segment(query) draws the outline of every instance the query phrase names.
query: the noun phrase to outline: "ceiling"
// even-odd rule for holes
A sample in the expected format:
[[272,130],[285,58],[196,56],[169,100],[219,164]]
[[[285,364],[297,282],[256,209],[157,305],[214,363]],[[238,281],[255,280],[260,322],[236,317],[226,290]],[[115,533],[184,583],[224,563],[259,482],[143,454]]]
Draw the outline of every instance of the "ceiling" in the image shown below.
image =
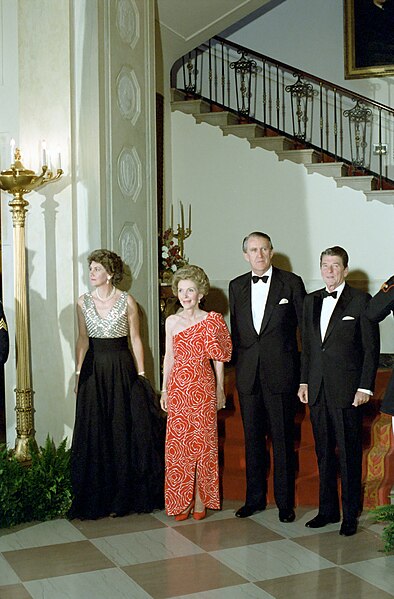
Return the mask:
[[158,26],[156,33],[156,43],[160,46],[163,59],[163,65],[165,70],[171,67],[175,60],[210,38],[236,23],[256,10],[271,2],[273,0],[156,0],[156,18]]

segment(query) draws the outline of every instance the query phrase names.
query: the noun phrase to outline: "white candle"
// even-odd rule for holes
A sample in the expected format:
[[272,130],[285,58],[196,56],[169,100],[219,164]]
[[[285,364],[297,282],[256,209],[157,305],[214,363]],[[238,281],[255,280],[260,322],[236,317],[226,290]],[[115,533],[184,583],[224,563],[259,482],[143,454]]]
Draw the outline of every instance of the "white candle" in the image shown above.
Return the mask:
[[170,225],[171,230],[173,230],[173,204],[171,204],[171,210]]
[[11,138],[10,143],[11,164],[11,165],[14,164],[15,158],[15,143],[16,143],[14,138]]
[[61,168],[61,151],[60,146],[57,147],[58,161],[58,167],[57,167],[59,171]]
[[190,231],[191,229],[191,204],[189,204],[189,220],[188,227]]
[[47,166],[47,160],[46,145],[46,141],[44,138],[42,141],[42,155],[43,165],[46,166]]
[[181,220],[181,227],[182,233],[184,230],[184,214],[183,205],[181,201],[180,203]]

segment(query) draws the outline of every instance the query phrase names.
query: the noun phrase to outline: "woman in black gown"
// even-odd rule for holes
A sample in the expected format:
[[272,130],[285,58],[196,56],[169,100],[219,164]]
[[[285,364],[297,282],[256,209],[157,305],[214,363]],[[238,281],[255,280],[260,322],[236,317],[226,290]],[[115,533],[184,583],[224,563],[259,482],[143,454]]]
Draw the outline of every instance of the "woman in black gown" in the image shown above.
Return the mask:
[[[137,303],[132,296],[116,288],[123,275],[123,264],[121,258],[113,252],[103,249],[92,252],[88,258],[91,285],[96,289],[91,293],[86,293],[79,298],[77,308],[79,333],[76,348],[76,391],[77,395],[76,414],[71,455],[71,470],[74,498],[69,517],[84,519],[94,519],[110,515],[119,516],[134,512],[149,512],[163,507],[164,451],[164,421],[152,389],[144,376],[144,353],[139,330],[139,319]],[[129,350],[128,339],[133,352]]]

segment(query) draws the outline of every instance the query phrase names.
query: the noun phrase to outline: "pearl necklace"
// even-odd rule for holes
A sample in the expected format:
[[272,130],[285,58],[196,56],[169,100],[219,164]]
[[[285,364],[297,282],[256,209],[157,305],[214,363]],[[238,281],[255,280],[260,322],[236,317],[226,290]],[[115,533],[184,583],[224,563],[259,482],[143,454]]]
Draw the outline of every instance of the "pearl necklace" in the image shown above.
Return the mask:
[[103,302],[105,302],[112,298],[115,295],[116,289],[113,285],[112,290],[108,296],[106,298],[102,298],[99,293],[98,288],[97,286],[96,290],[96,295],[99,300]]

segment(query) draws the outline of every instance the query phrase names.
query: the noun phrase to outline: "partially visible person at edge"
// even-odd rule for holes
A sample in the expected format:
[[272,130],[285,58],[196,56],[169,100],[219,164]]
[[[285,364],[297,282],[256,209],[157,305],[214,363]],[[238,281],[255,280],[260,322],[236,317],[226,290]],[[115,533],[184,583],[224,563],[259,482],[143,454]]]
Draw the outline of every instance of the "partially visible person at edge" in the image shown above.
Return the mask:
[[2,303],[0,300],[0,365],[4,365],[8,359],[9,351],[9,336],[7,323],[4,312]]
[[[164,421],[157,401],[144,373],[144,351],[140,335],[138,305],[132,296],[117,288],[123,276],[123,264],[121,258],[113,252],[105,249],[97,249],[88,256],[90,283],[94,291],[85,293],[78,299],[77,312],[79,333],[76,346],[76,413],[71,456],[71,471],[74,496],[70,516],[82,519],[94,519],[106,516],[120,516],[133,512],[150,512],[157,508],[163,508],[164,462]],[[131,344],[132,354],[129,348],[128,340]]]
[[[370,301],[367,307],[366,312],[367,318],[374,322],[380,322],[390,315],[394,315],[394,276],[391,276],[382,286],[380,290]],[[394,431],[394,370],[393,373],[388,384],[381,407],[381,411],[392,416],[393,429]]]
[[161,397],[161,407],[168,412],[166,440],[165,505],[167,515],[174,515],[176,520],[186,520],[192,512],[195,520],[204,519],[207,509],[220,509],[218,459],[217,410],[225,408],[224,377],[224,362],[230,360],[232,347],[230,336],[222,315],[212,311],[208,313],[200,308],[199,303],[209,290],[209,281],[205,272],[197,266],[190,265],[176,271],[173,278],[172,289],[183,309],[166,319],[166,342],[163,369],[163,387]]
[[301,383],[298,394],[301,402],[309,405],[319,471],[319,513],[304,525],[309,528],[320,528],[340,521],[340,509],[337,483],[337,447],[341,477],[342,523],[339,533],[344,536],[352,536],[357,532],[358,516],[362,506],[361,488],[362,468],[362,426],[363,406],[370,398],[373,393],[379,357],[379,326],[366,319],[365,310],[371,295],[351,287],[345,281],[348,271],[348,254],[341,246],[334,246],[322,251],[320,258],[320,268],[325,287],[307,295],[304,304],[302,339]]
[[236,513],[236,517],[245,518],[267,507],[267,480],[269,461],[266,443],[266,436],[271,434],[274,460],[274,493],[279,512],[279,521],[289,523],[294,521],[295,485],[294,423],[300,372],[300,360],[297,339],[297,329],[302,319],[302,310],[305,288],[302,279],[297,275],[272,266],[273,248],[270,236],[261,232],[252,232],[243,239],[242,249],[245,260],[249,263],[251,271],[230,281],[229,290],[232,341],[234,346],[234,360],[236,367],[236,384],[239,396],[244,431],[246,463],[246,502]]

